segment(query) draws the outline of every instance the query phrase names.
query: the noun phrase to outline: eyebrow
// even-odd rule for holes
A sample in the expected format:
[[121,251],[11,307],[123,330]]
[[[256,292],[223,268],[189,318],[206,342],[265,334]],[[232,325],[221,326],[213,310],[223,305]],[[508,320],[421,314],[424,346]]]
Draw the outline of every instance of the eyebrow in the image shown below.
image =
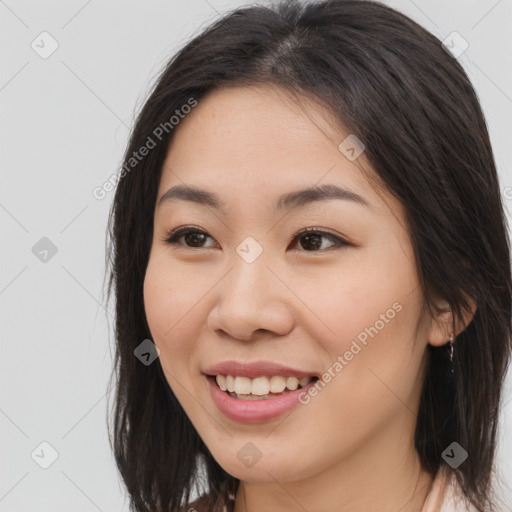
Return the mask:
[[[360,195],[350,190],[331,184],[325,184],[286,193],[279,197],[275,205],[275,210],[294,209],[302,207],[317,201],[334,200],[348,200],[369,208],[369,203]],[[165,192],[161,197],[158,204],[175,200],[182,200],[209,206],[222,212],[225,214],[225,207],[218,195],[209,191],[195,187],[180,185],[176,185]]]

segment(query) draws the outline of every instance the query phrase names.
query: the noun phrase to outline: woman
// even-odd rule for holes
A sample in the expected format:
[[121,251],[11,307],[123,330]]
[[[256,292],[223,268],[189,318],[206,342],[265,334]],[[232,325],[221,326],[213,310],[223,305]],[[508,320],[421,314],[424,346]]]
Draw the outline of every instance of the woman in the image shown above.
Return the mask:
[[511,351],[511,290],[510,251],[495,164],[484,117],[474,91],[461,66],[436,38],[399,12],[374,1],[334,0],[305,3],[284,1],[272,7],[245,7],[229,13],[187,44],[167,65],[138,116],[125,156],[110,219],[112,265],[109,284],[116,297],[116,395],[112,438],[116,460],[135,511],[221,510],[246,511],[500,511],[492,480],[499,406]]

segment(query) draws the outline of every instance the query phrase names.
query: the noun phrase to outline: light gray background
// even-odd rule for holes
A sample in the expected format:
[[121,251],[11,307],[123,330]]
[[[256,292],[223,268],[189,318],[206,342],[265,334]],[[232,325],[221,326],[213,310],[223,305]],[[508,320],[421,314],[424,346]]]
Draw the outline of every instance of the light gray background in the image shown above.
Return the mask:
[[[105,228],[112,192],[103,200],[94,199],[91,191],[117,171],[134,117],[156,75],[168,58],[200,29],[227,10],[247,2],[212,0],[162,1],[80,0],[58,1],[0,0],[2,62],[0,71],[1,133],[1,193],[0,197],[1,251],[0,296],[2,316],[0,423],[2,442],[0,465],[0,510],[12,512],[128,511],[107,440],[106,423],[106,387],[111,368],[111,334],[102,294]],[[459,58],[475,86],[487,118],[508,209],[512,201],[512,129],[512,54],[511,49],[512,1],[450,1],[404,0],[384,2],[408,15],[442,39],[455,30],[469,42],[469,49]],[[499,467],[505,480],[512,481],[512,406],[509,377],[502,414]],[[42,59],[30,46],[43,30],[49,32],[60,46],[48,59]],[[40,468],[30,455],[45,440],[58,451],[58,459],[47,469]],[[44,264],[32,253],[32,248],[44,236],[54,243],[59,251]]]

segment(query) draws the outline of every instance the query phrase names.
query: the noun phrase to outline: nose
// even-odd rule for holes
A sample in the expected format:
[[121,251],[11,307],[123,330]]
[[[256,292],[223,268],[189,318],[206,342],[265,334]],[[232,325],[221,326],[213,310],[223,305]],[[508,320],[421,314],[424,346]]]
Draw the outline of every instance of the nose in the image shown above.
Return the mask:
[[268,334],[285,336],[293,329],[294,321],[291,302],[293,295],[288,288],[277,276],[278,272],[269,267],[269,263],[262,256],[250,264],[236,255],[233,259],[233,267],[215,289],[217,294],[214,301],[214,305],[208,317],[208,326],[210,330],[218,335],[225,336],[244,341],[254,340],[258,335],[258,331],[262,331]]

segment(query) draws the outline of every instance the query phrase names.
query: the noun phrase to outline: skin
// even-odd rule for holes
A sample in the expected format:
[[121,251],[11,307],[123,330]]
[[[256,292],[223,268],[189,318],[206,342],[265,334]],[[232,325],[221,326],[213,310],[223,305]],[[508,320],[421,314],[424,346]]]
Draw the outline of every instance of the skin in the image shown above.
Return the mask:
[[[352,163],[337,147],[348,134],[326,109],[303,98],[300,105],[284,91],[270,86],[221,88],[203,98],[177,128],[167,154],[158,191],[158,199],[173,185],[197,186],[218,194],[226,206],[226,213],[181,199],[156,205],[154,217],[154,236],[144,284],[144,299],[147,319],[168,383],[212,455],[227,472],[241,480],[234,511],[266,511],[420,512],[434,477],[421,467],[414,445],[414,429],[425,368],[427,344],[442,345],[448,341],[451,322],[450,310],[434,320],[426,314],[403,207],[388,191],[378,193],[359,168],[366,163],[364,153]],[[307,405],[299,404],[287,415],[258,424],[241,424],[224,417],[211,399],[202,372],[208,365],[229,359],[250,361],[270,360],[316,374],[327,372],[363,330],[374,325],[395,302],[403,307],[368,342]],[[313,185],[333,183],[363,195],[369,208],[347,200],[319,201],[295,210],[276,212],[273,205],[281,194]],[[334,234],[351,245],[337,247],[328,238],[320,237],[321,249],[313,249],[303,237],[290,241],[298,231],[311,226]],[[171,229],[190,224],[208,233],[206,239],[181,237],[174,247],[164,241]],[[262,254],[250,265],[236,253],[236,247],[250,235],[264,248]],[[236,453],[250,441],[263,455],[255,465],[246,468]]]

